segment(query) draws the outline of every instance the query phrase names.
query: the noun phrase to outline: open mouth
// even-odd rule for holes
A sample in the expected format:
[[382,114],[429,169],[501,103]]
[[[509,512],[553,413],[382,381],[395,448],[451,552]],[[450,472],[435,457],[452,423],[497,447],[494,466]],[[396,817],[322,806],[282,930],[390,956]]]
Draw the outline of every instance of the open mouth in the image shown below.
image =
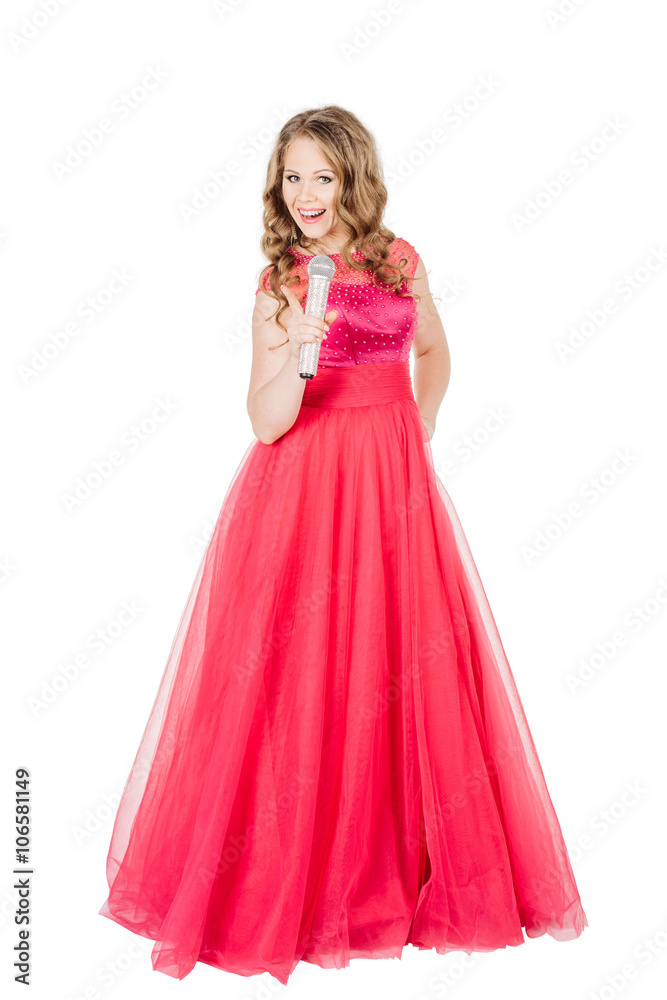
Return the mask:
[[312,224],[324,215],[325,209],[307,210],[298,209],[300,215],[303,221],[308,224]]

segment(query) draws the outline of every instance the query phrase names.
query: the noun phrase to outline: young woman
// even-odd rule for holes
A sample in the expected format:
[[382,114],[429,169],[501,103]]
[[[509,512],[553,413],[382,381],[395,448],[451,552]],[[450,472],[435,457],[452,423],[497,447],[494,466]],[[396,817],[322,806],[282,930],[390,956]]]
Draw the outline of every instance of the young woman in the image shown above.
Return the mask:
[[[504,649],[459,520],[434,467],[429,443],[449,377],[449,355],[444,332],[429,289],[426,268],[414,247],[382,223],[387,196],[373,137],[353,113],[335,106],[301,112],[283,126],[267,167],[262,248],[268,261],[256,293],[248,410],[256,436],[232,479],[176,634],[164,675],[118,809],[107,861],[109,895],[99,913],[154,941],[153,968],[181,979],[200,961],[245,976],[268,971],[284,984],[300,960],[338,969],[357,957],[400,957],[405,944],[439,951],[493,951],[547,933],[560,941],[578,937],[587,924],[563,838]],[[309,258],[324,253],[336,264],[324,321],[305,314]],[[320,343],[317,375],[305,380],[297,372],[301,344]]]

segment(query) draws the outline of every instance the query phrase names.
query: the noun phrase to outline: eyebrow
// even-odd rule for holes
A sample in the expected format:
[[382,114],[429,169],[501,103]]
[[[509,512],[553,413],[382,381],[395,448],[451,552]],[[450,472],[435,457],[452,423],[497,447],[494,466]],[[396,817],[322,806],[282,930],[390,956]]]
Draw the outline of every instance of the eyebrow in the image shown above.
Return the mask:
[[[334,173],[333,169],[329,168],[320,168],[320,169],[313,171],[313,175],[323,173],[323,172]],[[283,172],[288,174],[297,173],[298,175],[298,171],[289,168],[285,168]]]

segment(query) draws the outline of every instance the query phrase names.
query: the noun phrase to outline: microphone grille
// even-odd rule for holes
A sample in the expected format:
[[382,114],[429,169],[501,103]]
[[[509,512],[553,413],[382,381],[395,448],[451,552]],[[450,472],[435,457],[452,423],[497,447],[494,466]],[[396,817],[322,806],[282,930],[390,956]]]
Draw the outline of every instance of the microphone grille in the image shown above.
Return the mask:
[[307,268],[309,279],[316,277],[321,277],[329,280],[333,279],[336,269],[334,261],[328,255],[315,255],[310,261]]

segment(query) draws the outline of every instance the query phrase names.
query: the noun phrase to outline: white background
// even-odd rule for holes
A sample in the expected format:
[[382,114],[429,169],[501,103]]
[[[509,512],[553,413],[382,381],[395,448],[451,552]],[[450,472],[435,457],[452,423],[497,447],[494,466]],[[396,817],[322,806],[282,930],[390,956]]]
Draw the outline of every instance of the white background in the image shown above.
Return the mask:
[[[245,407],[251,359],[250,320],[262,258],[258,248],[266,161],[280,125],[298,111],[335,102],[355,112],[377,137],[390,193],[386,224],[416,247],[429,271],[452,353],[452,374],[432,444],[434,461],[463,524],[513,669],[568,848],[590,926],[577,941],[528,940],[524,946],[471,957],[405,949],[402,960],[355,961],[343,972],[300,964],[287,985],[293,997],[481,998],[655,998],[667,971],[664,841],[664,648],[667,569],[664,523],[664,315],[666,254],[664,103],[666,67],[659,3],[607,1],[548,3],[436,2],[304,4],[70,0],[69,4],[6,1],[2,8],[0,273],[2,280],[2,518],[0,529],[5,823],[1,825],[0,962],[4,981],[13,975],[13,774],[20,765],[31,769],[34,825],[33,998],[266,997],[284,990],[269,974],[246,979],[200,964],[181,982],[151,970],[149,943],[97,914],[107,892],[104,865],[117,799],[134,757],[199,560],[227,487],[254,436]],[[71,510],[66,496],[119,446],[126,460]],[[165,399],[174,409],[133,451],[121,442]],[[67,157],[106,116],[114,129],[69,168]],[[87,645],[97,628],[113,636],[101,655]],[[232,161],[241,169],[227,184],[209,182]],[[130,626],[114,627],[125,603],[139,609]],[[126,287],[108,296],[114,270],[128,275]],[[99,309],[91,323],[78,310],[89,296]],[[65,666],[87,651],[89,665],[66,675]],[[138,99],[125,117],[114,109],[133,91]],[[460,452],[466,434],[476,443],[470,458]],[[563,515],[578,502],[581,515],[565,525]],[[558,190],[557,179],[567,169],[572,182]]]

